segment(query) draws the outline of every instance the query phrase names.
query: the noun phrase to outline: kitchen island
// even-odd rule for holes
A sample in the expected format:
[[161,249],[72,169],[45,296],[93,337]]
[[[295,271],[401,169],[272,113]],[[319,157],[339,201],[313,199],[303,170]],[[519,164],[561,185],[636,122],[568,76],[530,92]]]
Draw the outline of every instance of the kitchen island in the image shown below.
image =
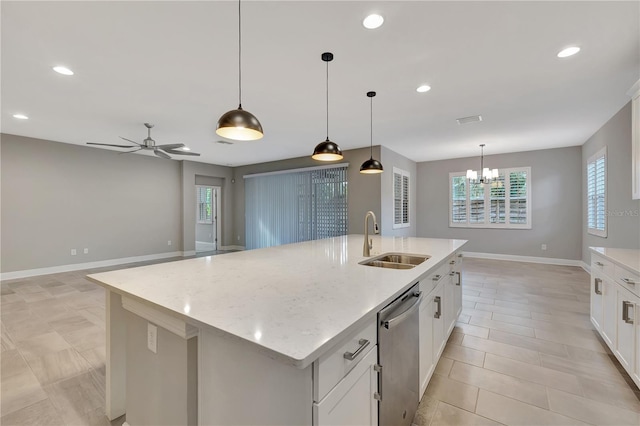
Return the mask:
[[362,266],[363,235],[350,235],[327,239],[95,274],[87,278],[107,288],[107,415],[111,420],[127,411],[127,422],[133,426],[141,424],[319,424],[313,417],[322,416],[321,400],[334,396],[335,381],[348,379],[364,357],[373,357],[374,343],[350,365],[342,365],[342,351],[339,363],[331,356],[355,339],[356,345],[367,334],[375,344],[376,313],[412,286],[444,267],[467,241],[461,240],[385,237],[374,237],[372,255],[390,252],[428,255],[429,259],[413,268],[402,270]]

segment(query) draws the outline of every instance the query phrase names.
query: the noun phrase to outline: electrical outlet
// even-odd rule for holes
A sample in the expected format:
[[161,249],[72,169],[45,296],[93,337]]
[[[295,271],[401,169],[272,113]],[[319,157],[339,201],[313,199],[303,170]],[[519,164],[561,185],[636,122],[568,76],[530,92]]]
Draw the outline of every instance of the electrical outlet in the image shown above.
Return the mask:
[[77,255],[77,253],[76,249],[71,249],[71,255],[73,256]]
[[88,254],[89,253],[89,249],[88,248],[84,248],[84,254]]
[[147,344],[148,349],[152,352],[157,354],[157,326],[154,325],[150,323],[148,323]]
[[168,246],[171,246],[172,245],[172,241],[170,240],[168,240]]
[[547,246],[546,244],[542,244],[541,246],[541,250],[545,251],[546,249],[547,251]]

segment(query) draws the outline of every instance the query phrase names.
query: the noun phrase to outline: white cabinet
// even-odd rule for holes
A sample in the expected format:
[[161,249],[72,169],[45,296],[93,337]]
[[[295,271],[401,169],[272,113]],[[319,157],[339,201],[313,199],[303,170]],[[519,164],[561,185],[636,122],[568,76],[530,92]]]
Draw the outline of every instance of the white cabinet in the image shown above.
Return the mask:
[[420,395],[424,393],[435,366],[434,360],[432,332],[435,310],[434,305],[430,300],[430,295],[421,302],[419,313],[419,357]]
[[637,272],[612,261],[613,256],[609,259],[593,254],[592,258],[591,273],[591,320],[594,325],[622,366],[636,384],[640,387],[640,287],[640,280]]
[[327,395],[321,402],[313,404],[313,425],[318,426],[344,426],[348,425],[371,426],[378,426],[378,401],[373,397],[378,387],[378,374],[374,369],[377,359],[377,348],[375,345],[368,353]]
[[632,99],[632,199],[640,199],[640,79],[628,92]]

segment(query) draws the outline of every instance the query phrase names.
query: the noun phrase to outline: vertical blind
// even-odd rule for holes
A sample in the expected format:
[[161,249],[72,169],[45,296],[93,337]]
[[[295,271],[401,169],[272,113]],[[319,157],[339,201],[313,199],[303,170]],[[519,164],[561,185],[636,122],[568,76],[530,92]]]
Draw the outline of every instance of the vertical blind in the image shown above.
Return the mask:
[[589,159],[587,165],[587,193],[588,231],[593,234],[602,236],[606,236],[606,148],[604,148]]
[[326,168],[316,168],[282,173],[245,176],[245,209],[246,231],[246,249],[252,249],[337,236],[346,235],[348,230],[347,191],[347,164]]

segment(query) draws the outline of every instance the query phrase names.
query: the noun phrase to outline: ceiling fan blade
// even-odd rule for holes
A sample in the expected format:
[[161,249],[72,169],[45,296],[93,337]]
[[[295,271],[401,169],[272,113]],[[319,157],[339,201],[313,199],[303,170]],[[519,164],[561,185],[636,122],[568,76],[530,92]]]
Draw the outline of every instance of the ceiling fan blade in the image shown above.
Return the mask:
[[97,145],[114,147],[123,148],[133,148],[136,146],[124,145],[107,144],[101,143],[94,143],[88,142],[85,144],[92,145]]
[[179,144],[171,144],[157,145],[156,147],[163,150],[170,150],[184,147],[185,145],[181,143],[177,143]]
[[138,146],[142,146],[141,144],[126,138],[119,136],[120,138],[129,142],[133,143]]
[[121,152],[120,151],[119,156],[120,154],[124,154],[133,153],[141,150],[144,148],[138,148],[136,149],[131,151]]
[[184,151],[180,151],[168,149],[164,149],[164,151],[170,154],[179,155],[186,155],[195,156],[199,156],[202,154],[197,153]]
[[165,159],[171,159],[171,157],[165,153],[158,149],[155,149],[154,152],[155,155]]

